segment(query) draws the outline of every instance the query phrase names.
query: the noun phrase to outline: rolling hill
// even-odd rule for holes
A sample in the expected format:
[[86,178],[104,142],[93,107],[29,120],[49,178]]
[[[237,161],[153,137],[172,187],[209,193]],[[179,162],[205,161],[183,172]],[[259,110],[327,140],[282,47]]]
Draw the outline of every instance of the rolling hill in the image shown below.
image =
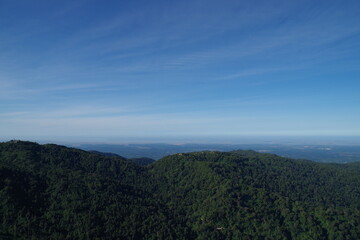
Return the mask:
[[168,156],[145,166],[119,156],[85,151],[51,144],[41,145],[32,142],[13,141],[0,144],[0,238],[5,239],[200,239],[360,239],[360,175],[358,164],[325,164],[302,160],[294,160],[273,155],[250,151],[181,153]]

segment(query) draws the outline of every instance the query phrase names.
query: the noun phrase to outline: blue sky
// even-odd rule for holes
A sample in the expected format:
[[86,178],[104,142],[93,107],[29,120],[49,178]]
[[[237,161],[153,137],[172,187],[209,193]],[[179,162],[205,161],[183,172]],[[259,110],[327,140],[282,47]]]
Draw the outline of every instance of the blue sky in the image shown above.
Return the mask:
[[94,0],[78,1],[0,1],[0,133],[3,139],[72,139],[94,141],[121,138],[135,139],[150,138],[157,139],[193,137],[220,137],[255,136],[360,136],[360,1],[195,1],[98,1]]

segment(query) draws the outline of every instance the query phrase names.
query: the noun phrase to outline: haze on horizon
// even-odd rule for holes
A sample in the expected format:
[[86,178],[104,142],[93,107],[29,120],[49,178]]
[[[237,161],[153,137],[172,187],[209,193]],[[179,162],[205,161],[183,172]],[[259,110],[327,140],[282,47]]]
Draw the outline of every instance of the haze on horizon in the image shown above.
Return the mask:
[[360,1],[207,1],[203,0],[181,1],[44,1],[15,1],[3,0],[0,4],[0,140],[18,139],[60,141],[127,141],[189,141],[193,138],[208,142],[212,139],[270,138],[315,137],[326,138],[359,139],[360,133],[360,13]]

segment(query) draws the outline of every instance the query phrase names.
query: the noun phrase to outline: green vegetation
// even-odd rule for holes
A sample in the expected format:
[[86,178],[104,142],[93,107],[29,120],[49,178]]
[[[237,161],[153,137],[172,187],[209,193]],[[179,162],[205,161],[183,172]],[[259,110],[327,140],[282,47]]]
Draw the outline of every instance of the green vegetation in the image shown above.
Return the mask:
[[0,239],[257,239],[360,239],[360,179],[359,164],[354,163],[342,165],[316,163],[309,161],[292,160],[269,154],[262,154],[251,151],[217,152],[201,152],[172,155],[146,166],[140,165],[119,156],[106,155],[53,145],[41,145],[29,142],[14,141],[0,144]]
[[143,157],[141,158],[135,158],[127,159],[130,161],[138,165],[144,166],[149,165],[155,162],[155,160],[150,158]]

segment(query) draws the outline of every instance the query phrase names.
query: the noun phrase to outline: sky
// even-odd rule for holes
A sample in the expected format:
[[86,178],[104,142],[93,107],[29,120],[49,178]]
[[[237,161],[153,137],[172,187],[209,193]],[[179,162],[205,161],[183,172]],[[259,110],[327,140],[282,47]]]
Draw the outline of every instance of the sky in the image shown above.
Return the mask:
[[114,139],[154,139],[200,139],[251,136],[323,136],[360,136],[360,1],[278,1],[270,0],[262,1],[214,0],[150,1],[45,0],[0,0],[0,139],[52,140],[104,141]]

